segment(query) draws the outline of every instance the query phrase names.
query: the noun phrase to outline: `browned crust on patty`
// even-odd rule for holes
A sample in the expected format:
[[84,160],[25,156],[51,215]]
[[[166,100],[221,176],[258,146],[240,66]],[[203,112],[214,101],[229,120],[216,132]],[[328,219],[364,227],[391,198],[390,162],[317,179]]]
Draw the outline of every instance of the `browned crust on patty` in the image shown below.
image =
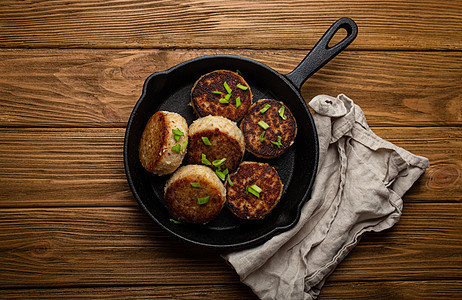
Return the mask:
[[[230,179],[234,185],[226,184],[227,201],[227,205],[231,212],[241,219],[253,220],[262,219],[275,207],[281,198],[283,186],[282,182],[276,170],[266,163],[250,162],[243,162],[235,173],[230,175]],[[255,184],[263,190],[258,197],[248,192],[247,187]]]
[[[241,146],[238,141],[228,134],[221,131],[215,128],[215,129],[206,130],[196,133],[189,137],[188,150],[186,155],[186,159],[189,164],[198,164],[203,165],[202,158],[202,154],[205,154],[207,159],[211,162],[225,158],[227,159],[221,167],[222,170],[228,169],[230,173],[233,172],[237,169],[243,158],[244,150]],[[207,137],[211,144],[212,145],[205,145],[201,137]],[[209,166],[214,169],[216,167]]]
[[[216,218],[223,208],[226,199],[223,186],[213,172],[211,174],[215,180],[210,180],[210,174],[206,175],[203,171],[199,169],[194,173],[170,182],[166,187],[164,195],[165,206],[174,219],[179,221],[189,223],[204,224]],[[208,202],[204,204],[198,204],[198,198],[206,197],[209,196]],[[192,187],[190,182],[199,183],[200,187]]]
[[[143,167],[148,171],[158,175],[165,175],[173,173],[181,164],[184,157],[186,149],[180,147],[188,141],[188,125],[185,119],[177,113],[165,111],[158,111],[149,119],[144,129],[140,140],[139,151],[139,158]],[[177,129],[184,134],[176,139],[173,131],[174,129]],[[179,147],[181,151],[174,150],[173,147]]]
[[167,129],[166,115],[163,111],[158,111],[149,119],[143,132],[140,143],[139,152],[140,161],[143,166],[147,171],[152,172],[155,170],[159,163],[161,156],[162,148],[166,143],[166,138],[168,134]]
[[[284,153],[294,142],[297,132],[297,126],[295,118],[287,106],[281,102],[273,99],[261,99],[252,105],[248,113],[242,121],[240,126],[243,133],[247,150],[258,157],[265,158],[272,158],[277,157]],[[285,108],[284,114],[287,118],[285,121],[279,116],[279,110],[283,105]],[[257,123],[263,121],[270,126],[265,130]],[[259,112],[267,105],[272,105],[264,114]],[[280,148],[270,141],[278,142],[280,135]],[[264,130],[265,132],[263,136],[265,140],[259,141]]]
[[[191,90],[191,103],[194,110],[199,117],[203,117],[209,115],[213,115],[222,116],[234,121],[237,122],[241,120],[247,112],[252,102],[252,95],[250,87],[240,75],[234,72],[226,70],[216,70],[200,77]],[[226,82],[232,90],[232,94],[227,105],[219,102],[220,98],[222,98],[228,93],[223,86],[224,82]],[[250,88],[243,90],[235,86],[239,83]],[[236,108],[236,98],[240,96],[241,105]],[[218,91],[223,93],[222,95],[211,93],[214,91]]]

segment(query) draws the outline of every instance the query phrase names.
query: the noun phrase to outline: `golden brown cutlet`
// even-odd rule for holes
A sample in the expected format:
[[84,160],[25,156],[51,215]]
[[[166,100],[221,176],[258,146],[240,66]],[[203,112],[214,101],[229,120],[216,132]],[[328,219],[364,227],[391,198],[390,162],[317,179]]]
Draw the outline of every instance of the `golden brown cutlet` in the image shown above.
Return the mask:
[[222,116],[237,122],[241,120],[247,112],[252,102],[252,93],[249,86],[242,76],[234,72],[226,70],[216,70],[200,77],[191,90],[191,103],[194,110],[199,117],[210,115]]
[[240,127],[244,135],[246,149],[257,157],[266,158],[272,158],[277,157],[284,153],[294,142],[297,132],[297,125],[294,117],[289,108],[279,101],[272,99],[261,99],[251,106],[248,113],[242,121]]
[[[186,161],[191,164],[204,164],[209,165],[214,171],[218,166],[213,165],[214,161],[218,161],[225,158],[224,163],[219,166],[221,170],[227,170],[231,173],[237,169],[243,158],[245,150],[245,145],[243,135],[241,131],[237,125],[229,119],[219,116],[208,116],[198,119],[192,123],[190,127],[188,149],[186,156]],[[206,160],[202,159],[205,155]]]
[[[176,113],[164,111],[157,111],[148,121],[142,134],[139,147],[139,159],[144,168],[148,171],[158,175],[165,175],[173,173],[181,164],[186,152],[186,147],[181,147],[187,142],[188,136],[188,125],[185,119],[180,115]],[[175,137],[174,131],[182,134]]]
[[256,162],[243,162],[235,173],[231,174],[229,178],[232,183],[226,182],[226,202],[229,209],[238,217],[242,219],[252,220],[263,219],[277,204],[281,198],[283,186],[282,182],[276,170],[268,164]]
[[211,169],[207,167],[198,165],[188,165],[182,167],[175,172],[168,181],[165,187],[164,200],[165,198],[165,205],[172,217],[181,222],[204,224],[217,217],[223,207],[226,200],[225,189],[222,183]]

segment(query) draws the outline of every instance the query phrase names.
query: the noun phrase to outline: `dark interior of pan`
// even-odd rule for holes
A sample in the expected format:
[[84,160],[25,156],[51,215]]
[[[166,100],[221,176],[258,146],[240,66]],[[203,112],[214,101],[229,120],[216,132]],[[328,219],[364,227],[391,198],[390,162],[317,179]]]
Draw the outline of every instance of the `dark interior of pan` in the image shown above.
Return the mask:
[[[124,144],[124,163],[128,182],[135,198],[148,215],[164,229],[180,239],[197,245],[220,249],[237,249],[257,245],[294,226],[299,219],[302,206],[309,198],[317,170],[318,156],[318,142],[315,124],[308,108],[300,93],[303,82],[350,44],[357,35],[357,27],[352,19],[342,18],[333,24],[305,58],[290,74],[282,75],[265,65],[247,58],[229,55],[215,55],[196,58],[178,65],[166,71],[155,73],[146,79],[141,96],[134,108],[127,125]],[[186,119],[189,125],[197,118],[190,104],[190,92],[193,85],[202,75],[220,69],[239,71],[250,86],[254,102],[260,99],[271,98],[284,102],[293,114],[297,122],[298,130],[294,145],[280,157],[269,160],[260,159],[247,152],[243,159],[247,161],[262,161],[276,167],[284,185],[282,197],[277,206],[262,220],[255,221],[243,220],[236,217],[225,207],[217,218],[205,225],[179,224],[173,222],[163,203],[163,191],[168,176],[158,176],[145,171],[139,160],[138,149],[141,135],[148,120],[156,111],[161,110],[179,113]],[[340,27],[346,29],[347,35],[342,41],[331,47],[329,43]]]
[[[143,94],[134,109],[128,125],[125,147],[127,178],[138,202],[159,225],[179,238],[199,245],[217,248],[238,248],[253,245],[289,228],[298,220],[302,204],[307,200],[316,170],[318,151],[316,130],[307,106],[294,86],[283,76],[263,64],[243,57],[222,55],[197,58],[186,62],[166,71],[151,75],[145,82]],[[189,104],[191,87],[201,75],[218,69],[239,70],[251,88],[255,101],[264,98],[273,98],[284,102],[294,115],[298,126],[298,133],[294,144],[288,151],[278,158],[269,160],[259,159],[246,152],[243,160],[256,161],[264,161],[276,167],[284,185],[282,200],[265,219],[256,221],[241,220],[231,214],[225,206],[218,218],[205,225],[177,224],[173,222],[163,204],[163,189],[168,176],[159,176],[151,174],[144,170],[139,161],[138,148],[141,135],[148,120],[158,109],[180,113],[190,125],[197,117]]]

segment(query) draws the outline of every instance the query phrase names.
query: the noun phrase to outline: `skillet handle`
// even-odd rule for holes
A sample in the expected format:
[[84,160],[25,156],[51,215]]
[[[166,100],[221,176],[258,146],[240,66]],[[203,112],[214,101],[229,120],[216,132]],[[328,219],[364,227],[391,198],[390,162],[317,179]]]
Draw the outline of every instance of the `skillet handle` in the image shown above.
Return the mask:
[[[291,72],[285,75],[288,80],[299,90],[300,90],[304,82],[328,62],[343,50],[356,38],[358,31],[356,23],[352,19],[344,17],[338,20],[332,25],[312,49],[296,68]],[[347,36],[340,42],[334,46],[329,47],[329,43],[340,28],[344,28],[347,32]]]

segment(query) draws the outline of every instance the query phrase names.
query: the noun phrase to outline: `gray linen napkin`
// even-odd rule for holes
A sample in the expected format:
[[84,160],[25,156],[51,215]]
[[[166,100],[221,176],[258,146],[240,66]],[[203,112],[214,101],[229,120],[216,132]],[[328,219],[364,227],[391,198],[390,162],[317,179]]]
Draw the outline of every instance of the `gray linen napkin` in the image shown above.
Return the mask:
[[310,200],[303,207],[300,220],[294,228],[274,237],[258,247],[222,255],[224,259],[236,270],[242,281],[252,289],[256,295],[262,299],[316,299],[326,279],[340,262],[355,246],[364,232],[373,231],[377,232],[391,227],[399,220],[403,205],[402,196],[425,171],[430,166],[427,158],[415,155],[376,136],[369,128],[362,110],[350,99],[344,95],[340,95],[336,98],[324,95],[318,95],[309,104],[315,112],[313,116],[318,131],[320,150],[319,167]]

